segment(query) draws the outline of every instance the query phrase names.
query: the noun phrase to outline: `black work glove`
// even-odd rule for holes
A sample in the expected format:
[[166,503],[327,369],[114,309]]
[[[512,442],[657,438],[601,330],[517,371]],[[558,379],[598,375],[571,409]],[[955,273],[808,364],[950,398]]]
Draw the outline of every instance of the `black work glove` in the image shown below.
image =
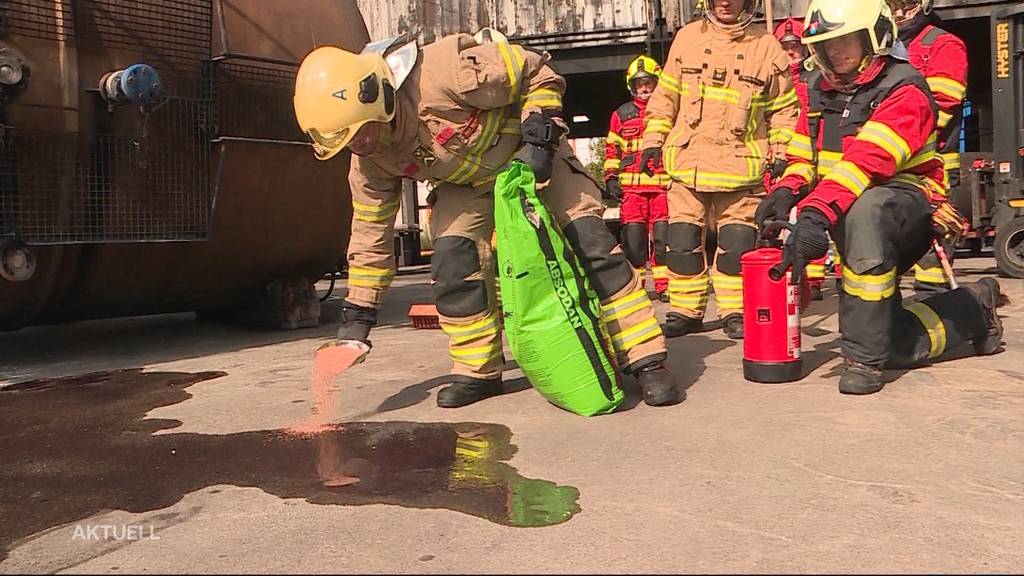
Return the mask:
[[793,207],[796,206],[798,200],[792,189],[785,187],[780,187],[764,198],[758,206],[755,212],[755,222],[758,228],[763,230],[766,222],[773,221],[788,222],[790,213]]
[[826,255],[829,247],[828,231],[830,226],[829,220],[819,210],[809,208],[802,211],[783,249],[783,260],[771,269],[771,276],[776,279],[781,278],[788,268],[792,267],[792,275],[791,284],[799,284],[809,263]]
[[641,154],[640,165],[643,171],[649,176],[653,176],[655,169],[659,168],[662,164],[662,148],[658,147],[653,147],[644,149]]
[[368,335],[371,327],[376,326],[377,313],[375,309],[355,305],[345,300],[342,305],[341,316],[341,324],[337,335],[339,341],[360,341],[369,345]]
[[564,130],[551,118],[537,112],[533,112],[522,122],[522,135],[521,146],[513,158],[530,166],[538,183],[545,182],[551,178],[553,155]]
[[771,176],[772,180],[777,180],[782,177],[789,163],[784,159],[778,158],[768,163],[768,167],[767,168]]
[[606,181],[606,189],[609,195],[621,204],[623,197],[623,190],[620,182],[618,178],[611,178]]

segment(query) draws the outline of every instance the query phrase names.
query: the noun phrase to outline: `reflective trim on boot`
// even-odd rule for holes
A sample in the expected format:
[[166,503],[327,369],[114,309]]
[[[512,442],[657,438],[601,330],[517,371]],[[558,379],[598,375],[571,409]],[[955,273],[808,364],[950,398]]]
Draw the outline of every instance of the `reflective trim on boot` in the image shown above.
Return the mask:
[[838,385],[839,391],[844,394],[859,395],[865,395],[875,393],[881,390],[884,386],[881,369],[853,361],[847,360],[846,364]]
[[503,391],[502,379],[481,379],[457,375],[453,375],[450,380],[451,384],[438,392],[436,400],[439,407],[446,408],[453,408],[465,406],[493,396],[500,395]]

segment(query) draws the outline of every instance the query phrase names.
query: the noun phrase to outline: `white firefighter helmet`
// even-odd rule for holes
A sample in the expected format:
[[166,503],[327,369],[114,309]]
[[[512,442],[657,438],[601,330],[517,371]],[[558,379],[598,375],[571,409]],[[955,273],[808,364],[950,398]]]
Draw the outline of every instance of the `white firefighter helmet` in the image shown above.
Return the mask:
[[811,0],[804,23],[803,44],[807,46],[817,64],[829,72],[834,71],[822,45],[829,40],[853,34],[859,35],[865,50],[867,59],[888,55],[896,42],[897,28],[886,0],[861,0],[857,2],[846,0]]

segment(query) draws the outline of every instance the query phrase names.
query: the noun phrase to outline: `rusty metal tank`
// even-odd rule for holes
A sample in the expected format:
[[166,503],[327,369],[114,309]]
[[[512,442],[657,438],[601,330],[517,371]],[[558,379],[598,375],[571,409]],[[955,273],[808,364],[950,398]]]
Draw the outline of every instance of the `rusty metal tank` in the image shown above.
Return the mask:
[[[330,44],[358,51],[368,40],[367,30],[354,0],[7,0],[0,6],[0,60],[0,218],[0,246],[15,266],[28,263],[31,277],[0,278],[0,329],[10,330],[36,324],[153,313],[230,310],[254,306],[287,306],[296,292],[309,294],[312,284],[344,257],[350,231],[351,197],[347,183],[348,157],[328,163],[316,161],[295,123],[291,102],[295,67],[314,46]],[[159,75],[157,95],[145,101],[119,101],[103,89],[110,74],[142,62]],[[316,323],[317,306],[283,320],[286,327]]]

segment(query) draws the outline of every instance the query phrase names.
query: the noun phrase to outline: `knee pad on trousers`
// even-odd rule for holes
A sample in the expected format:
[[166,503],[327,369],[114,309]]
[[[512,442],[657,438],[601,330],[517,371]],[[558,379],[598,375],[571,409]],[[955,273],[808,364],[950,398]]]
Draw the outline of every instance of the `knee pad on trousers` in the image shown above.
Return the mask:
[[703,231],[701,227],[690,223],[671,223],[668,228],[668,252],[666,256],[666,262],[670,270],[677,274],[685,276],[694,276],[702,273],[707,269],[702,247],[702,241]]
[[622,233],[622,249],[630,263],[635,268],[644,268],[648,259],[649,243],[647,225],[642,223],[628,223],[623,226]]
[[741,271],[741,256],[746,252],[754,248],[756,243],[757,233],[756,229],[747,225],[735,224],[729,224],[721,227],[718,236],[718,246],[721,251],[717,257],[717,267],[720,272],[733,276],[739,275]]
[[482,279],[467,280],[468,277],[481,272],[480,256],[475,242],[467,238],[456,236],[445,236],[434,241],[434,253],[431,259],[431,274],[435,283],[433,287],[438,312],[445,316],[457,318],[474,315],[486,310],[488,305],[486,287]]
[[616,246],[615,238],[609,231],[601,218],[594,216],[585,216],[572,221],[563,230],[567,241],[576,253],[595,291],[602,300],[616,294],[632,281],[634,273],[623,253],[611,253]]
[[667,249],[667,242],[669,225],[667,221],[660,221],[653,224],[653,229],[654,259],[656,264],[660,265],[664,265],[666,261]]

